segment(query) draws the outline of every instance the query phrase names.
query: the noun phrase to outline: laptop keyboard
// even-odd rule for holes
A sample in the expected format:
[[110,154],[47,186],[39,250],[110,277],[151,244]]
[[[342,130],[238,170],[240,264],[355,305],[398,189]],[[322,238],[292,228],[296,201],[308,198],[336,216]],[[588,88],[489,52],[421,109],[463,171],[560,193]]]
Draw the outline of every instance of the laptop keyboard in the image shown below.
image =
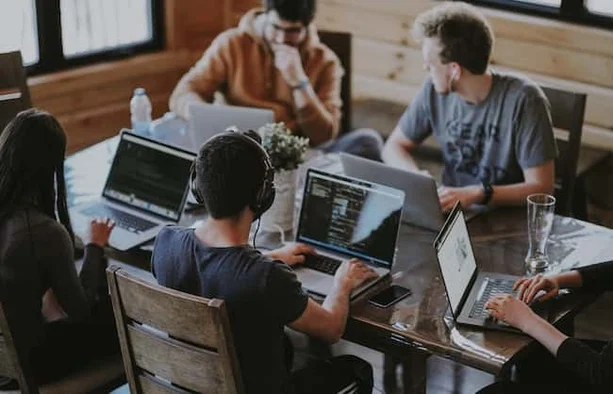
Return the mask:
[[97,204],[80,211],[85,215],[89,217],[100,217],[102,218],[107,217],[113,220],[117,226],[134,233],[138,233],[146,231],[156,226],[157,224],[142,218],[111,207],[103,204]]
[[305,261],[303,265],[308,268],[321,272],[332,275],[334,275],[336,271],[342,263],[342,261],[329,257],[321,255],[306,255]]
[[513,288],[514,280],[484,278],[487,282],[485,289],[481,291],[469,314],[469,318],[485,319],[490,317],[489,311],[485,308],[485,305],[490,298],[499,294],[514,294]]

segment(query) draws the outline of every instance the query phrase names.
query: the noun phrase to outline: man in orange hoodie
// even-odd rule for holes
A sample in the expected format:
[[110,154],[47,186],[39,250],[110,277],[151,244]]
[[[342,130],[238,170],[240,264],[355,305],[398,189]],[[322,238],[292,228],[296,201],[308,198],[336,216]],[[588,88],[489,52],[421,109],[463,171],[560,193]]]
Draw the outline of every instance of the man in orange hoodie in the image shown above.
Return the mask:
[[377,131],[364,129],[351,132],[338,137],[342,103],[340,96],[341,79],[344,72],[336,55],[320,41],[313,21],[317,0],[263,0],[264,9],[251,11],[244,15],[238,26],[219,35],[195,65],[180,81],[171,95],[169,106],[178,116],[188,119],[188,106],[194,102],[212,102],[216,91],[220,91],[225,97],[225,101],[231,105],[265,108],[274,110],[276,121],[282,121],[295,133],[309,138],[312,146],[316,146],[326,151],[343,151],[379,160],[383,141]]

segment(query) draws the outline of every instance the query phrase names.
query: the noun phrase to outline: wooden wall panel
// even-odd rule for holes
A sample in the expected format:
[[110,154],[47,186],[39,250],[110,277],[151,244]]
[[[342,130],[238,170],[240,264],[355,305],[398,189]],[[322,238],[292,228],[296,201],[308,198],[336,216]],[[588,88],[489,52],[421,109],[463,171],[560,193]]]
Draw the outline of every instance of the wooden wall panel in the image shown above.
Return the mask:
[[168,50],[189,49],[201,51],[207,47],[212,39],[231,24],[233,0],[165,0],[165,6],[166,46]]
[[129,102],[135,87],[143,87],[147,89],[153,108],[153,117],[160,117],[167,111],[169,95],[179,79],[193,62],[193,58],[188,51],[179,51],[137,56],[132,59],[86,67],[38,77],[30,78],[29,82],[33,105],[50,112],[56,116],[68,134],[68,152],[70,153],[115,134],[123,127],[130,127]]

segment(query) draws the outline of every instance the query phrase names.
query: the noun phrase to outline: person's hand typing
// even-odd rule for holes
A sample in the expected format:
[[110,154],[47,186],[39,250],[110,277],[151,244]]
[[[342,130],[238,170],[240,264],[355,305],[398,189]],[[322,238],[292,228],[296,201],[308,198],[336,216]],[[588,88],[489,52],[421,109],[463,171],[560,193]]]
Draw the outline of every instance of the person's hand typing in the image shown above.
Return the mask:
[[468,207],[473,204],[480,203],[483,197],[483,191],[481,186],[473,185],[474,186],[458,187],[452,187],[442,186],[438,188],[439,201],[443,212],[448,212],[452,210],[457,201],[460,201],[463,207]]
[[[513,288],[517,293],[517,298],[527,304],[529,304],[536,300],[541,301],[545,301],[550,299],[557,295],[559,290],[559,284],[555,276],[547,277],[540,274],[530,278],[524,278],[520,279],[515,283]],[[546,293],[536,299],[537,294],[542,291]]]
[[290,243],[281,248],[272,251],[268,253],[268,256],[274,259],[282,261],[288,265],[291,266],[303,263],[305,260],[305,254],[316,254],[316,251],[310,246],[304,244],[298,243]]
[[108,218],[100,219],[102,218],[95,218],[90,223],[90,243],[103,247],[107,244],[110,237],[112,231],[115,226],[115,222]]
[[343,262],[336,271],[334,278],[336,284],[350,291],[354,290],[367,281],[375,278],[379,275],[374,270],[362,262],[356,259],[351,259],[351,260]]
[[505,294],[507,295],[497,295],[493,297],[486,303],[485,307],[490,311],[490,315],[495,318],[521,330],[526,331],[526,327],[537,319],[538,317],[527,304],[516,298],[511,295]]

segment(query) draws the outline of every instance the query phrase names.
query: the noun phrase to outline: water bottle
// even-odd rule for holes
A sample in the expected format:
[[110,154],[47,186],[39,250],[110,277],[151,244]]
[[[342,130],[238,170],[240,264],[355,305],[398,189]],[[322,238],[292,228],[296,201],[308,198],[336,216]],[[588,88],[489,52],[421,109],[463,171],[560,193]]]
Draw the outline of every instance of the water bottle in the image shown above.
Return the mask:
[[144,88],[136,88],[130,102],[131,122],[133,131],[137,134],[147,136],[150,134],[152,106]]

